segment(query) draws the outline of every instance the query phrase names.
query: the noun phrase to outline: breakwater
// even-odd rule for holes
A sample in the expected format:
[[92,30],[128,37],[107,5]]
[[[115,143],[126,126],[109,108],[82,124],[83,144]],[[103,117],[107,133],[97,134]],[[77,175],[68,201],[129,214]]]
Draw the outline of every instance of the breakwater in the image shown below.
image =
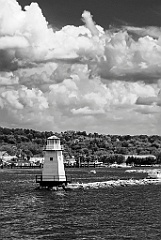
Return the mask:
[[161,179],[151,179],[145,178],[147,179],[137,179],[119,180],[112,180],[100,182],[82,183],[77,183],[69,184],[67,187],[67,189],[72,189],[70,190],[79,189],[95,189],[100,188],[117,187],[123,187],[135,185],[140,185],[157,184],[161,184]]

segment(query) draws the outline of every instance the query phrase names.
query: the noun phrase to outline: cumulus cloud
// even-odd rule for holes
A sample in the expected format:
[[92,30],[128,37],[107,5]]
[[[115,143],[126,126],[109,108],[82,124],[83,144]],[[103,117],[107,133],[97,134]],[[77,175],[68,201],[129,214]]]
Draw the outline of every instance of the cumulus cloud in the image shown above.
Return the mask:
[[161,90],[160,90],[157,96],[143,97],[145,98],[139,97],[138,98],[136,102],[136,104],[141,105],[154,105],[161,106]]
[[17,90],[9,89],[7,89],[1,93],[1,98],[3,99],[4,103],[4,105],[8,105],[12,108],[18,109],[22,109],[25,107],[29,107],[34,109],[34,108],[42,110],[42,109],[47,108],[48,108],[48,104],[46,99],[43,95],[41,91],[37,89],[32,89],[32,90],[25,88],[27,87],[22,87]]
[[11,72],[0,72],[0,86],[14,85],[18,85],[19,81],[19,78],[16,76]]
[[[124,27],[115,31],[110,29],[106,30],[99,26],[93,21],[92,16],[88,11],[84,11],[82,15],[83,25],[78,27],[72,26],[66,26],[59,30],[55,31],[49,27],[48,23],[37,3],[33,3],[22,10],[19,4],[14,0],[0,0],[0,44],[0,122],[8,124],[27,127],[38,127],[41,129],[54,129],[61,130],[74,127],[76,129],[81,129],[84,125],[86,130],[95,130],[105,131],[108,124],[113,128],[124,130],[119,123],[123,124],[126,123],[125,118],[131,121],[130,131],[132,124],[141,131],[144,121],[150,123],[150,119],[153,123],[153,132],[155,133],[155,123],[152,119],[158,118],[161,105],[161,84],[160,80],[161,72],[161,51],[160,28],[144,28]],[[151,111],[151,106],[155,107],[155,111]],[[91,121],[93,128],[89,126],[89,121]],[[140,126],[137,119],[140,119]]]
[[137,36],[137,40],[140,37],[150,36],[150,37],[158,39],[160,38],[161,28],[157,27],[152,27],[152,26],[144,28],[134,27],[130,26],[127,26],[123,28],[125,29],[131,34],[133,34]]

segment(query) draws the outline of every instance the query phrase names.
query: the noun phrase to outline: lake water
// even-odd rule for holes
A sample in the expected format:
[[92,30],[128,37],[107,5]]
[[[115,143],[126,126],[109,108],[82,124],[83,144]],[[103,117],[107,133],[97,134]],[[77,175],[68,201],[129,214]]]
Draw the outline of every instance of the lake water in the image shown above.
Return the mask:
[[[141,185],[128,186],[124,187],[120,186],[94,189],[79,189],[71,191],[58,191],[36,190],[35,176],[39,170],[28,170],[2,169],[0,173],[0,239],[5,240],[15,239],[30,240],[35,239],[48,240],[52,239],[57,240],[75,239],[76,240],[100,240],[113,239],[118,240],[127,239],[131,240],[135,239],[140,240],[161,240],[161,184]],[[82,168],[78,169],[67,169],[67,174],[72,176],[76,182],[84,183],[114,179],[144,178],[146,175],[142,173],[128,173],[123,169],[112,169],[106,168],[96,169],[96,174],[92,174],[88,168]]]

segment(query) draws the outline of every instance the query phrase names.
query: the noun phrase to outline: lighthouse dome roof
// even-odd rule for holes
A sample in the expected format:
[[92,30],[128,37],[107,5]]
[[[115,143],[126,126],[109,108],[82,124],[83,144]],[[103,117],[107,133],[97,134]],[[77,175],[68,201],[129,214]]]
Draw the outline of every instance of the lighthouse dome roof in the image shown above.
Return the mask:
[[60,139],[56,136],[54,135],[50,137],[49,136],[48,140],[58,140]]

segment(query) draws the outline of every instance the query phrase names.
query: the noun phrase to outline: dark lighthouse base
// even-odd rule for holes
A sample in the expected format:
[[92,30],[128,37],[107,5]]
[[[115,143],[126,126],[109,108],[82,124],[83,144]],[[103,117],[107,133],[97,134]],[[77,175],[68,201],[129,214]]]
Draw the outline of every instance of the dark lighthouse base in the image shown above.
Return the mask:
[[60,188],[65,190],[65,187],[66,189],[68,183],[71,183],[71,179],[67,179],[67,178],[66,176],[66,180],[61,180],[60,176],[58,180],[58,177],[53,176],[55,177],[52,178],[52,180],[50,176],[49,181],[47,178],[43,179],[42,175],[36,175],[36,183],[39,183],[39,188],[52,189],[58,190]]

